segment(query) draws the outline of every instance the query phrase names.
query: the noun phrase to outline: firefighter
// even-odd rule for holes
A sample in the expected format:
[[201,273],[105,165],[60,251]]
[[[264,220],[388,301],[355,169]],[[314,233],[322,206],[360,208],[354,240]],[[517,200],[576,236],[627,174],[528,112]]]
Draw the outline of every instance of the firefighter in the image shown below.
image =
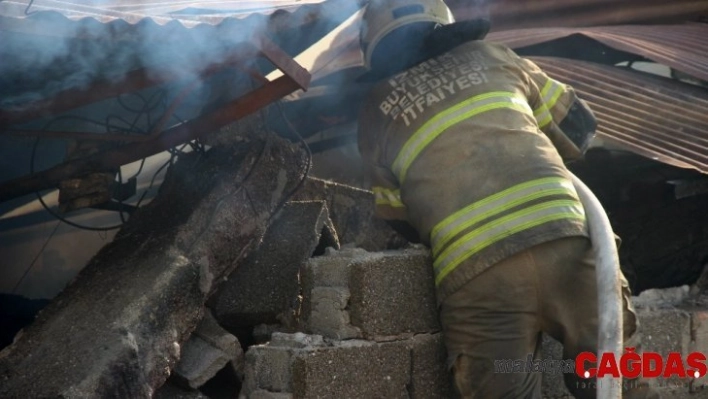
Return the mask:
[[[359,121],[359,148],[376,198],[376,212],[412,242],[423,242],[432,249],[436,290],[448,359],[457,393],[464,398],[515,398],[540,397],[541,373],[495,373],[495,360],[539,359],[541,332],[546,332],[564,344],[564,359],[573,359],[582,351],[596,352],[598,327],[595,267],[585,214],[564,163],[581,158],[596,127],[594,115],[571,87],[549,77],[534,62],[521,58],[505,46],[481,40],[490,27],[486,20],[454,23],[451,12],[442,0],[372,0],[364,13],[360,41],[367,70],[366,79],[377,81],[361,106]],[[629,301],[630,291],[623,276],[625,344],[636,338],[637,320]],[[566,385],[577,398],[595,398],[594,385],[566,372]],[[657,397],[646,385],[628,381],[627,397]]]

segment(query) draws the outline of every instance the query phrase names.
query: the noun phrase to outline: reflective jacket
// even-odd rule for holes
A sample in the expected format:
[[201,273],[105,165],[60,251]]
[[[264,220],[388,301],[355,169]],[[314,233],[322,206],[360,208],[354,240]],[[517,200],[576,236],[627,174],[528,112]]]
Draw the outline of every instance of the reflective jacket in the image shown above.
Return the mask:
[[386,219],[406,221],[417,230],[423,243],[430,245],[434,257],[435,281],[440,301],[493,264],[533,245],[568,236],[587,235],[585,215],[562,158],[577,158],[582,154],[557,128],[577,99],[572,88],[550,78],[532,62],[521,58],[503,45],[480,41],[471,41],[376,84],[362,106],[359,122],[359,148],[375,194],[378,216]]

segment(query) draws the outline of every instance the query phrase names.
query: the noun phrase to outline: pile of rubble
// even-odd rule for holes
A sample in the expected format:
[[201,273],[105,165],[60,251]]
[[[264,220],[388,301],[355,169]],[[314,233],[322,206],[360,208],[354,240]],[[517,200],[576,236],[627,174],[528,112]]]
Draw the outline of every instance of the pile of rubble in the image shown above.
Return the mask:
[[[184,155],[171,167],[156,199],[136,213],[110,244],[103,248],[60,295],[41,311],[34,323],[17,334],[14,343],[0,352],[0,397],[94,397],[98,396],[149,397],[172,375],[181,373],[182,386],[194,388],[211,378],[207,375],[196,376],[176,363],[204,350],[207,344],[224,352],[211,358],[193,361],[211,372],[230,362],[237,361],[238,354],[224,342],[231,340],[193,331],[217,331],[213,323],[203,321],[208,300],[218,323],[237,335],[241,348],[249,344],[243,333],[257,325],[280,324],[290,328],[297,315],[298,277],[303,264],[315,253],[322,253],[326,247],[339,248],[339,239],[374,251],[403,241],[382,222],[372,221],[373,205],[372,193],[305,177],[309,161],[305,150],[276,136],[242,137],[232,145],[213,147],[209,152]],[[187,342],[190,337],[201,337],[202,342]]]
[[[429,251],[408,244],[384,223],[373,218],[373,196],[366,191],[305,176],[307,159],[300,147],[272,137],[192,156],[183,156],[169,173],[157,199],[139,211],[109,245],[102,249],[67,289],[42,311],[36,321],[17,336],[14,344],[0,352],[0,397],[100,397],[217,398],[237,396],[246,399],[402,397],[407,398],[446,398],[452,395],[436,308]],[[645,350],[664,352],[708,351],[708,310],[682,290],[668,299],[659,295],[636,299],[644,334]],[[569,397],[558,375],[544,375],[544,395],[548,398]],[[706,377],[666,390],[684,397],[708,384]],[[560,345],[546,338],[543,357],[560,357]]]

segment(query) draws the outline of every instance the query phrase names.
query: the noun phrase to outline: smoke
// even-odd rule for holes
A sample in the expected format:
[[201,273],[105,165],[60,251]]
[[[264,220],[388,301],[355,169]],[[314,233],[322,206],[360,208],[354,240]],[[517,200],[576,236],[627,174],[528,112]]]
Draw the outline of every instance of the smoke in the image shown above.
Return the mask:
[[[200,10],[190,9],[191,13],[181,13],[188,27],[175,20],[169,21],[169,16],[136,18],[136,15],[148,15],[155,10],[133,10],[129,13],[101,9],[101,1],[81,2],[81,6],[63,2],[64,13],[72,12],[71,7],[78,7],[81,12],[91,11],[101,19],[114,18],[109,22],[102,22],[92,17],[73,20],[53,11],[39,9],[14,20],[12,25],[21,27],[21,33],[4,27],[0,40],[0,109],[20,108],[27,103],[49,97],[65,89],[85,89],[96,81],[120,81],[128,71],[144,68],[152,75],[177,75],[187,79],[193,78],[208,65],[225,61],[227,56],[268,29],[272,15],[254,14],[241,18],[229,18],[230,13],[219,14],[221,10]],[[322,26],[335,24],[347,16],[348,6],[340,7],[304,5],[294,13],[283,15],[277,13],[272,17],[286,22],[287,26],[299,27],[308,20],[316,6],[326,11],[319,14],[328,20],[316,22]],[[273,3],[255,3],[248,3],[249,9],[269,9]],[[299,40],[291,29],[286,37],[290,43]],[[9,4],[2,2],[0,6],[0,14],[7,14]],[[209,12],[208,16],[193,15],[200,12]],[[300,38],[311,41],[301,33]]]

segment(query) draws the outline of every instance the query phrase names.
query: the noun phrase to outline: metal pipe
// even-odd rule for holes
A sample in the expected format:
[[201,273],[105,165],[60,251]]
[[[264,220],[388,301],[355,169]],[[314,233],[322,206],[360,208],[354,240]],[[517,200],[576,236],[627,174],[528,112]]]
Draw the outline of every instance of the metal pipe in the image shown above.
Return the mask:
[[[574,185],[585,210],[589,226],[590,236],[596,259],[596,272],[598,296],[598,360],[603,353],[614,353],[617,359],[621,355],[623,342],[622,303],[621,283],[619,263],[619,259],[613,231],[608,218],[601,204],[589,188],[578,178],[571,174]],[[621,377],[615,378],[610,376],[597,380],[597,397],[604,399],[618,399],[622,397],[621,386]]]

